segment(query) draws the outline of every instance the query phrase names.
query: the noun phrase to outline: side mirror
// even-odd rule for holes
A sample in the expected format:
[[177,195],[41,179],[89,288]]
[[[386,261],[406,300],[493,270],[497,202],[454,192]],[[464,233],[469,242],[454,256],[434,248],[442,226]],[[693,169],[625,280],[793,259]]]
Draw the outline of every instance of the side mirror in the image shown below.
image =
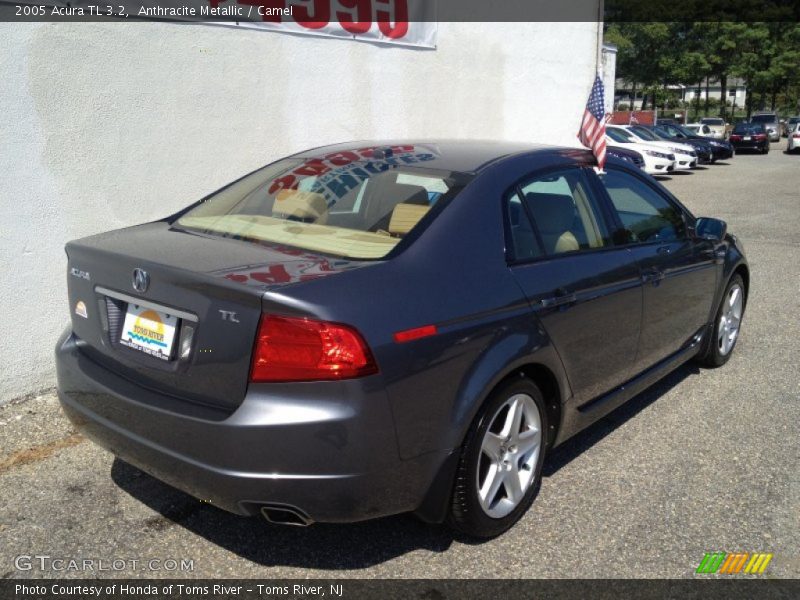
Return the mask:
[[725,221],[719,219],[707,217],[699,217],[695,223],[695,233],[697,237],[715,241],[722,241],[726,235],[727,229],[727,225]]

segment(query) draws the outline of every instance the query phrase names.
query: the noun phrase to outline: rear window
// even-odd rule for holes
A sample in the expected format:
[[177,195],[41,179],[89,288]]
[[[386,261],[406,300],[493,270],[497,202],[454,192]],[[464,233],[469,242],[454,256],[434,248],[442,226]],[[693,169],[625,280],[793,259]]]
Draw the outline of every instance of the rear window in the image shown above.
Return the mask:
[[708,125],[724,125],[724,123],[723,119],[719,118],[702,118],[700,122],[700,123]]
[[753,115],[750,122],[757,123],[773,123],[777,121],[777,117],[773,114],[764,114],[760,115]]
[[310,159],[287,159],[262,168],[219,192],[180,217],[173,225],[182,228],[230,238],[287,245],[310,251],[348,258],[375,259],[384,257],[408,234],[416,228],[433,207],[454,197],[470,179],[467,174],[423,168],[430,155],[413,147],[398,146],[387,149],[368,149],[338,152]]
[[742,134],[763,133],[764,130],[762,126],[758,124],[744,123],[739,123],[733,128],[733,133],[738,134]]

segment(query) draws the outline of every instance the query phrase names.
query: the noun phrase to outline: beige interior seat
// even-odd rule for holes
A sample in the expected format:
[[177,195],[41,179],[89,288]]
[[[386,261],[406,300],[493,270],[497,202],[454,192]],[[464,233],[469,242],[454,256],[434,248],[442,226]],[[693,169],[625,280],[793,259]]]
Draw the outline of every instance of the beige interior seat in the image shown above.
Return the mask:
[[579,250],[580,246],[578,240],[570,230],[575,219],[575,206],[571,196],[560,194],[542,193],[532,192],[525,195],[531,209],[547,253],[554,254]]
[[404,203],[399,203],[394,207],[388,227],[388,233],[395,235],[405,235],[422,219],[431,207],[427,205]]
[[324,224],[327,219],[328,211],[327,203],[323,195],[315,192],[286,189],[278,192],[272,210],[272,215],[280,218],[320,224]]

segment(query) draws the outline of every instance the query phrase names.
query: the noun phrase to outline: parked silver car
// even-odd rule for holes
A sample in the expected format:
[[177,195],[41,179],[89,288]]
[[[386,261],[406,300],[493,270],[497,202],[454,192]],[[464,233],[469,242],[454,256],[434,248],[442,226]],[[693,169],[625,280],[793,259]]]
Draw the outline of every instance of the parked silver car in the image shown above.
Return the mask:
[[762,125],[767,132],[770,142],[780,141],[781,133],[781,125],[778,117],[775,112],[760,112],[752,115],[750,122]]
[[784,125],[784,129],[783,134],[785,138],[789,136],[800,128],[800,116],[794,116],[787,118]]

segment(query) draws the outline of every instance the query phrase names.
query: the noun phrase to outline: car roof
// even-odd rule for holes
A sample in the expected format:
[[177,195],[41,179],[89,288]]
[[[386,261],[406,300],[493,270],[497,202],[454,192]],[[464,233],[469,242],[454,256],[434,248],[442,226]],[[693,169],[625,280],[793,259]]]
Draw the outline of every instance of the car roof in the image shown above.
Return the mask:
[[[393,155],[398,157],[410,154],[427,155],[424,162],[410,162],[408,167],[427,168],[456,172],[475,173],[503,159],[524,154],[559,155],[584,160],[592,154],[587,150],[521,142],[490,140],[459,140],[443,139],[441,140],[362,140],[323,146],[307,150],[291,156],[291,158],[313,159],[317,158],[322,159],[330,154],[350,151],[357,152],[367,149],[374,149],[376,159],[383,159]],[[409,150],[398,150],[402,146],[414,148]],[[386,155],[385,150],[390,150],[392,154]]]

